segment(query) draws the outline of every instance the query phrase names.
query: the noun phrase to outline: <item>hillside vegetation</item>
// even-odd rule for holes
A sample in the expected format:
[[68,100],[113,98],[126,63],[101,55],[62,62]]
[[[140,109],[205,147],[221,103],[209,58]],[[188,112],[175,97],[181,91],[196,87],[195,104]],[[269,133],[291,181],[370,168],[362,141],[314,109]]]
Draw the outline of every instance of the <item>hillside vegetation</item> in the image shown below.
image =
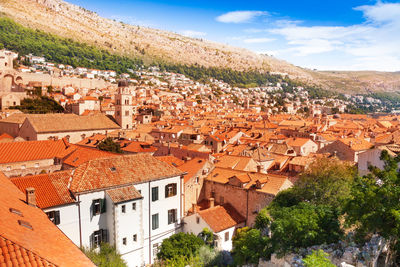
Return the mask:
[[169,65],[178,66],[182,65],[203,67],[209,69],[230,69],[236,71],[279,72],[288,74],[292,78],[298,79],[312,85],[316,84],[323,88],[346,93],[367,93],[373,91],[398,91],[400,87],[400,73],[371,72],[324,72],[307,70],[270,56],[256,54],[248,50],[208,41],[201,39],[185,37],[175,33],[146,27],[131,25],[119,21],[103,18],[94,12],[61,0],[0,0],[2,15],[10,18],[28,28],[40,30],[93,46],[101,50],[107,51],[112,55],[116,55],[142,61],[147,64],[155,62],[162,62]]
[[[100,69],[105,70],[114,70],[121,73],[140,69],[144,63],[140,58],[123,56],[112,54],[106,50],[97,48],[93,46],[77,42],[67,38],[64,38],[38,30],[33,30],[16,23],[8,18],[0,18],[0,44],[10,50],[17,52],[21,55],[32,54],[45,57],[48,61],[58,63],[68,64],[74,67],[83,67]],[[205,82],[211,78],[222,80],[234,86],[247,87],[264,85],[270,83],[284,82],[288,84],[289,93],[294,86],[301,85],[301,83],[280,75],[272,75],[267,72],[262,72],[254,70],[240,71],[234,70],[227,68],[209,67],[205,67],[197,65],[190,65],[176,64],[161,62],[154,62],[149,65],[157,65],[162,70],[179,73],[183,74],[195,80]]]

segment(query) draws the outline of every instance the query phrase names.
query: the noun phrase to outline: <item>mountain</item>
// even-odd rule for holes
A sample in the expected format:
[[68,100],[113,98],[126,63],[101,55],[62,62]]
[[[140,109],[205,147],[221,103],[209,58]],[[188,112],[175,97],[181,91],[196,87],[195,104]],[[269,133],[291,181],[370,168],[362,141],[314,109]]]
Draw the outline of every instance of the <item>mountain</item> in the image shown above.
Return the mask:
[[400,91],[400,73],[368,72],[325,72],[313,71],[295,66],[287,62],[265,55],[260,55],[245,49],[230,46],[200,39],[187,37],[171,32],[139,26],[135,26],[104,18],[93,12],[61,0],[0,0],[1,10],[1,15],[8,17],[21,24],[30,28],[42,30],[59,36],[71,38],[76,41],[87,43],[120,55],[125,55],[131,57],[139,57],[147,63],[161,61],[171,63],[191,65],[196,64],[206,67],[212,67],[231,68],[235,70],[248,70],[253,69],[264,71],[287,73],[292,77],[314,84],[318,84],[324,88],[342,92],[353,92],[365,93],[371,91]]

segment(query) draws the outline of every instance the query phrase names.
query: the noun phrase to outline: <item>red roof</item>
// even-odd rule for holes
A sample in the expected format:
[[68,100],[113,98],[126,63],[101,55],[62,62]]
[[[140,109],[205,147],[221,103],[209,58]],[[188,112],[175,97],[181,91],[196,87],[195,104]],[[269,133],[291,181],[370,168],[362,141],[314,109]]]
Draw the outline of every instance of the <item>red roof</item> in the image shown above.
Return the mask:
[[0,215],[1,219],[0,224],[0,266],[77,266],[77,262],[81,266],[95,266],[70,239],[48,219],[47,216],[41,209],[25,204],[25,194],[20,191],[11,181],[0,172]]
[[52,159],[58,154],[67,149],[69,144],[63,139],[55,141],[54,140],[34,141],[15,142],[7,143],[0,143],[0,164],[29,161],[45,159]]
[[11,178],[11,181],[23,192],[25,192],[26,188],[32,187],[36,189],[35,190],[37,205],[42,209],[75,202],[70,193],[68,189],[68,184],[70,176],[72,171],[68,170],[49,174],[43,174],[30,176]]
[[73,167],[77,167],[82,164],[89,161],[90,160],[101,158],[114,157],[121,155],[97,149],[73,145],[64,153],[68,153],[67,156],[61,157],[63,158],[62,163]]
[[180,170],[163,162],[148,154],[135,154],[133,155],[107,158],[92,160],[81,165],[76,169],[73,175],[70,188],[71,191],[77,193],[115,186],[124,185],[147,182],[156,179],[178,176],[183,174]]
[[184,177],[184,183],[186,183],[191,179],[203,168],[207,161],[205,159],[195,158],[191,160],[190,160],[179,166],[178,167],[180,170],[187,173]]
[[217,233],[227,229],[235,226],[245,221],[245,218],[241,215],[229,204],[225,204],[222,206],[217,206],[203,210],[199,211],[198,213],[203,219],[210,227],[214,233]]

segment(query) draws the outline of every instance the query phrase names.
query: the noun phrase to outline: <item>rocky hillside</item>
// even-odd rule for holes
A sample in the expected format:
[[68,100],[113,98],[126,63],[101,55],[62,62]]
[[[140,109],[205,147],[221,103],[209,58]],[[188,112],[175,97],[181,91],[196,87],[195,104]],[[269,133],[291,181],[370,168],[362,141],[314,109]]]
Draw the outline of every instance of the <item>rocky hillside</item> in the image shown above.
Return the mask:
[[25,26],[46,31],[61,36],[70,38],[106,49],[116,53],[134,57],[139,57],[148,62],[163,60],[170,63],[197,64],[208,67],[227,67],[237,70],[257,69],[265,71],[281,72],[308,82],[322,85],[323,87],[341,91],[366,92],[366,86],[370,90],[384,90],[389,91],[400,90],[400,73],[364,73],[354,72],[350,74],[345,72],[314,72],[300,68],[281,60],[271,57],[257,54],[245,49],[233,47],[200,39],[186,37],[170,32],[139,26],[130,25],[101,17],[95,13],[61,0],[0,0],[0,10],[3,16],[9,17]]

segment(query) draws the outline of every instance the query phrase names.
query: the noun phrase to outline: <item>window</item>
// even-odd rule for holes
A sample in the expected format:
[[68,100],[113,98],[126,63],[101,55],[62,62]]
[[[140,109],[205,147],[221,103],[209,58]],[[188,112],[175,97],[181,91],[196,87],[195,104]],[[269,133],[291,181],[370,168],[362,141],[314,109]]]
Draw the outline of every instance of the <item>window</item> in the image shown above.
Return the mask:
[[127,238],[123,238],[122,242],[124,246],[125,245],[127,244]]
[[158,254],[159,250],[159,244],[157,243],[158,244],[153,244],[153,255],[154,257]]
[[121,208],[122,213],[126,213],[126,206],[124,205],[122,205]]
[[21,169],[26,169],[26,165],[23,165],[22,164]]
[[153,202],[158,200],[159,199],[158,192],[158,187],[152,187],[152,200]]
[[168,210],[168,224],[171,224],[176,222],[177,220],[177,209],[170,209],[172,210]]
[[196,217],[196,223],[199,224],[200,222],[200,217]]
[[125,99],[125,105],[129,105],[129,99]]
[[118,105],[120,105],[120,100],[117,100],[116,103]]
[[158,214],[153,214],[152,217],[152,230],[154,230],[159,228],[159,214],[157,213]]
[[38,168],[39,167],[39,163],[35,163],[35,168]]
[[51,221],[56,225],[60,224],[60,211],[49,211],[51,212],[46,212],[46,214],[50,220]]
[[107,231],[108,230],[102,229],[95,231],[91,236],[91,247],[94,248],[99,247],[101,243],[109,241],[107,239],[108,236]]
[[195,183],[198,184],[199,183],[199,179],[198,175],[195,179]]
[[224,197],[222,196],[220,196],[220,204],[224,204]]
[[133,241],[136,242],[137,242],[137,234],[134,234],[133,237]]
[[7,166],[6,170],[7,168],[7,171],[9,171],[11,170],[11,166]]
[[132,210],[136,210],[136,203],[132,203]]
[[165,190],[165,196],[166,198],[174,196],[177,194],[177,184],[175,183],[171,184],[166,185]]
[[92,214],[93,216],[96,215],[106,212],[106,204],[105,199],[94,199],[92,203],[92,209],[93,213]]
[[125,111],[125,116],[129,116],[129,111],[127,111],[129,110]]
[[120,114],[119,110],[118,112],[117,110],[116,115],[119,116]]
[[225,241],[229,241],[229,232],[226,232],[225,235]]

